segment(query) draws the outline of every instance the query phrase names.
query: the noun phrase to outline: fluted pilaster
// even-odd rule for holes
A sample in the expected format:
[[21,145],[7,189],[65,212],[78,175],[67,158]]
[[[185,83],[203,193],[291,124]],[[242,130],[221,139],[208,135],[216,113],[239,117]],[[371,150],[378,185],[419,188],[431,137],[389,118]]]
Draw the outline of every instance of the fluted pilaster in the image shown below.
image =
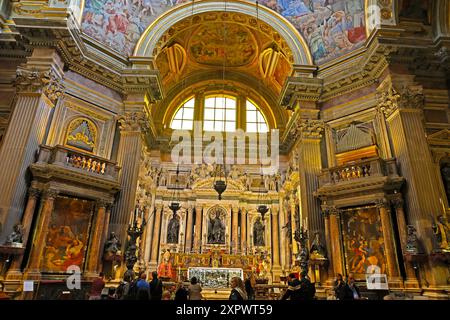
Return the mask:
[[3,181],[9,181],[9,183],[0,184],[0,222],[3,226],[0,236],[0,243],[4,241],[7,235],[12,231],[13,225],[20,221],[26,204],[26,195],[28,184],[26,177],[26,172],[29,166],[33,163],[40,144],[44,143],[46,131],[52,109],[63,91],[63,87],[61,83],[62,71],[62,62],[54,49],[46,49],[42,48],[34,50],[27,63],[18,68],[16,81],[17,95],[7,131],[3,139],[0,151],[0,175]]
[[201,241],[202,237],[202,207],[200,206],[196,206],[195,208],[196,216],[195,220],[195,224],[194,249],[195,252],[200,252]]
[[130,217],[135,207],[136,194],[139,172],[139,168],[142,149],[142,140],[141,136],[145,120],[145,115],[141,113],[132,112],[134,113],[127,113],[119,119],[120,125],[120,140],[118,154],[118,164],[121,168],[120,179],[120,183],[121,191],[111,216],[111,225],[110,230],[115,232],[120,238],[124,246],[125,244],[127,226],[130,220]]
[[155,217],[154,228],[152,244],[151,251],[150,267],[154,269],[157,266],[159,254],[159,242],[161,225],[162,211],[163,208],[161,204],[157,204],[156,207]]

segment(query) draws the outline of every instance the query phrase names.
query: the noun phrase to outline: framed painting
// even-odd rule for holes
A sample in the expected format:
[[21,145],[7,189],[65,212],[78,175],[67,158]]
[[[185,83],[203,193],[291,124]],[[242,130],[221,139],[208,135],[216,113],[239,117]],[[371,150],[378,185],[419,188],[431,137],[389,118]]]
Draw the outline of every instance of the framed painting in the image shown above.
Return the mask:
[[43,273],[67,273],[67,269],[71,266],[76,266],[83,270],[85,257],[88,243],[90,227],[95,205],[94,201],[78,199],[69,197],[60,196],[55,199],[54,206],[46,238],[46,245],[44,249],[44,255],[41,264],[41,269]]
[[366,273],[373,273],[374,268],[381,274],[386,273],[386,262],[384,241],[379,211],[376,207],[367,207],[351,210],[347,210],[342,213],[341,218],[345,261],[347,273],[352,273],[357,280],[366,280]]

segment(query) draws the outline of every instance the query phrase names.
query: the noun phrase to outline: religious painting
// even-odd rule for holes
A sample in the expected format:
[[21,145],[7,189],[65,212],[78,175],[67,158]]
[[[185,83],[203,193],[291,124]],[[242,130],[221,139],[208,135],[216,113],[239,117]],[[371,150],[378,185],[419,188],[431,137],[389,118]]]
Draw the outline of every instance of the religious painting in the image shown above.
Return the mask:
[[197,63],[208,65],[215,65],[233,67],[243,66],[252,62],[257,53],[257,46],[256,41],[252,33],[245,27],[237,24],[223,23],[214,23],[201,26],[193,35],[190,40],[189,47],[189,53]]
[[226,210],[218,206],[216,206],[208,210],[208,225],[207,244],[225,244],[225,237],[226,223],[225,225]]
[[66,273],[69,266],[78,266],[82,270],[89,237],[90,222],[93,214],[95,203],[94,201],[65,197],[57,197],[54,203],[54,208],[51,216],[41,268],[46,273]]
[[260,3],[276,11],[289,20],[300,32],[306,41],[310,49],[313,59],[316,64],[320,64],[343,55],[353,50],[362,46],[366,39],[365,14],[364,0],[261,0]]
[[120,53],[126,55],[130,55],[133,51],[135,46],[141,35],[150,24],[158,17],[176,5],[186,2],[188,0],[86,0],[83,13],[82,24],[82,31],[96,40],[106,44]]
[[386,273],[386,263],[384,241],[380,217],[377,207],[370,207],[368,208],[362,208],[344,211],[341,216],[342,222],[344,249],[347,272],[353,273],[358,280],[365,280],[366,273],[372,273],[374,269],[383,274]]
[[96,127],[90,120],[83,118],[79,118],[72,121],[69,125],[65,144],[68,146],[73,147],[89,152],[93,152],[96,145],[97,133]]
[[286,79],[289,75],[291,72],[291,66],[285,56],[281,55],[279,59],[276,67],[274,73],[274,78],[276,82],[279,86],[280,88],[283,86]]
[[429,20],[429,12],[430,0],[400,0],[400,15],[399,13],[400,18],[407,20],[413,20],[422,22],[427,23]]

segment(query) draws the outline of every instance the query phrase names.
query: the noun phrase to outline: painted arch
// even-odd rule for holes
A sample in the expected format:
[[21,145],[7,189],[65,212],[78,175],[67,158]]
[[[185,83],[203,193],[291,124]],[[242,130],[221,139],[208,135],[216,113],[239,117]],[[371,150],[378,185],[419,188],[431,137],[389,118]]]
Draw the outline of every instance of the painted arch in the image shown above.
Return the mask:
[[[301,39],[286,39],[294,44],[302,41],[306,42],[315,64],[321,64],[343,55],[362,46],[366,40],[365,11],[365,0],[260,0],[259,3],[265,7],[258,6],[262,19],[267,8],[288,21],[297,34],[301,34]],[[148,27],[160,19],[166,12],[183,7],[191,7],[191,11],[200,6],[206,6],[218,1],[156,0],[85,0],[82,22],[82,29],[85,34],[105,44],[124,55],[131,55],[134,51],[139,40]],[[255,9],[255,1],[245,0],[235,0],[231,1],[220,1],[227,8],[237,7],[252,3]],[[296,59],[298,63],[308,64],[306,58]]]

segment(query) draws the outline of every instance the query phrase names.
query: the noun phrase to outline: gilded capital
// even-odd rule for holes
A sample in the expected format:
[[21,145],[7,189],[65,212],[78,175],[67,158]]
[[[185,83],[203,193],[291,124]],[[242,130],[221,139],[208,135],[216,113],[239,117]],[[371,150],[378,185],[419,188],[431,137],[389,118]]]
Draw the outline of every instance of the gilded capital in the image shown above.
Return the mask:
[[397,109],[422,109],[424,104],[424,99],[423,90],[421,86],[413,85],[409,85],[405,84],[397,89],[391,84],[388,87],[378,93],[377,97],[380,110],[388,117]]
[[41,71],[34,69],[28,69],[23,67],[19,67],[16,72],[16,85],[18,92],[41,93],[45,95],[51,102],[55,104],[58,98],[61,96],[64,91],[64,86],[62,85],[61,80],[53,70]]
[[38,189],[33,187],[31,187],[28,189],[28,193],[29,197],[38,198],[41,193],[41,190]]
[[147,131],[149,127],[148,121],[146,116],[144,112],[127,112],[119,118],[120,128],[122,131],[127,132],[136,132]]
[[54,200],[57,196],[59,192],[55,190],[51,190],[51,189],[49,190],[45,190],[43,194],[44,199],[49,200]]

